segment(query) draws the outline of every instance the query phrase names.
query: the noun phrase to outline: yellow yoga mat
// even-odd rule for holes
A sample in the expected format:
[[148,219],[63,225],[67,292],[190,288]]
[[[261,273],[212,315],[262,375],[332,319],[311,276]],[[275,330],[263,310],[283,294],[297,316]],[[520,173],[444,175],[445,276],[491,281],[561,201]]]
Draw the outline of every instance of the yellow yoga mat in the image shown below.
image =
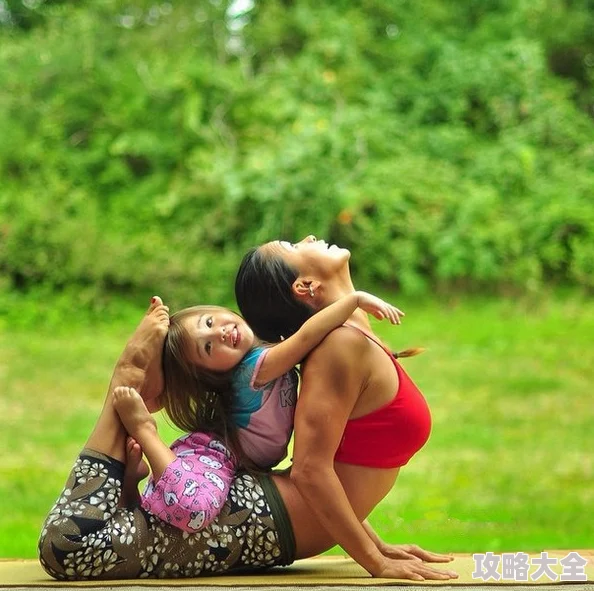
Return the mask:
[[[427,586],[534,585],[558,585],[579,582],[560,580],[565,568],[558,562],[550,567],[551,571],[532,581],[532,576],[539,569],[533,559],[541,560],[543,554],[530,554],[530,566],[528,572],[528,581],[519,581],[502,577],[498,580],[473,577],[473,573],[482,572],[484,577],[495,571],[477,570],[477,563],[471,555],[456,555],[455,560],[447,565],[434,565],[438,568],[452,569],[458,572],[459,578],[454,580],[422,582],[373,578],[348,556],[323,556],[297,561],[289,567],[275,568],[262,574],[207,577],[191,579],[137,579],[133,580],[78,582],[70,583],[54,580],[47,575],[36,560],[0,560],[0,589],[15,587],[20,588],[65,587],[93,587],[97,588],[153,586],[162,588],[219,586],[228,587],[273,587],[374,586],[399,585]],[[564,559],[572,551],[589,562],[578,570],[586,575],[588,582],[581,581],[586,588],[593,589],[590,583],[594,582],[594,550],[548,551],[548,558]],[[552,580],[552,574],[556,575],[556,580]]]

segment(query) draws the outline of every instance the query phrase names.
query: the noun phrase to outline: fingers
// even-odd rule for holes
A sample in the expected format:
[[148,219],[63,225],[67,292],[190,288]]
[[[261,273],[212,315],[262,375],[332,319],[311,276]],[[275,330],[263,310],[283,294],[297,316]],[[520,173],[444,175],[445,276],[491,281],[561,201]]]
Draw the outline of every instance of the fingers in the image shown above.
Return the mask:
[[393,324],[397,325],[401,325],[401,318],[404,314],[398,309],[384,302],[382,302],[377,308],[372,311],[373,315],[379,320],[387,319]]
[[401,325],[401,316],[405,316],[404,315],[401,310],[389,304],[384,303],[384,307],[382,311],[384,318],[388,319],[392,324],[397,325]]
[[406,561],[396,560],[381,572],[378,576],[382,578],[394,578],[416,580],[446,580],[458,578],[458,574],[454,571],[450,570],[439,570],[426,565],[423,562],[410,560]]
[[422,577],[427,580],[446,580],[458,578],[458,574],[454,571],[441,571],[427,567],[418,572]]
[[454,571],[450,570],[440,570],[427,566],[422,562],[420,563],[410,563],[410,568],[412,572],[426,580],[447,580],[455,578],[458,578],[458,574]]
[[422,559],[417,556],[406,551],[400,548],[393,548],[385,552],[385,555],[395,559],[412,560],[422,562]]
[[444,563],[451,562],[455,558],[447,555],[432,553],[432,552],[423,551],[423,555],[418,555],[423,561],[427,562]]
[[443,554],[436,553],[427,551],[423,549],[416,545],[408,545],[404,547],[405,551],[411,554],[426,562],[435,562],[442,563],[451,562],[454,558],[454,557]]
[[397,325],[401,324],[401,318],[405,316],[405,313],[400,309],[377,297],[365,292],[358,292],[359,296],[359,305],[363,310],[372,315],[379,320],[388,319],[392,324]]
[[400,325],[401,323],[401,316],[403,316],[403,314],[399,309],[392,306],[390,306],[391,315],[390,319],[392,323],[392,324],[396,324]]

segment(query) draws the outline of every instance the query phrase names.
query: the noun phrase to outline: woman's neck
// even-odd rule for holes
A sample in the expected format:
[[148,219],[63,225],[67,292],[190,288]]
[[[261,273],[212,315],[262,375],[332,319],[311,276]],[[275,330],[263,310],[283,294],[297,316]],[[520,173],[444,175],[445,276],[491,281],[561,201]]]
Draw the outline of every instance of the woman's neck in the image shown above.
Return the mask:
[[[350,294],[356,291],[349,274],[349,276],[341,281],[335,281],[330,284],[323,285],[322,300],[320,309],[328,306],[337,301],[341,298]],[[367,313],[358,308],[349,318],[348,323],[368,332],[372,332],[371,327]]]
[[350,279],[341,281],[325,282],[318,288],[317,299],[318,309],[322,309],[334,303],[343,297],[344,297],[356,291]]

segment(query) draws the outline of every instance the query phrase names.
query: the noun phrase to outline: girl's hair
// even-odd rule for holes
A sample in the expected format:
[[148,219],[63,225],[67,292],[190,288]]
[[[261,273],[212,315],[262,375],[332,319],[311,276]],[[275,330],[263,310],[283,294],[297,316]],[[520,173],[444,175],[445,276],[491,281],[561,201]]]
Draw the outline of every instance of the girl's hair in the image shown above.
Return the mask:
[[[249,250],[243,258],[236,276],[235,285],[235,294],[237,303],[243,317],[258,337],[269,342],[277,342],[294,334],[314,312],[311,308],[295,299],[292,289],[293,282],[299,277],[299,271],[277,255],[265,254],[257,247]],[[413,356],[423,352],[424,348],[414,348],[394,353],[397,358]]]
[[241,449],[238,441],[237,430],[232,415],[234,404],[234,392],[232,382],[233,370],[225,372],[215,372],[197,366],[189,361],[185,352],[191,342],[189,334],[182,324],[184,320],[197,315],[225,309],[217,306],[195,306],[179,311],[171,316],[169,329],[164,343],[163,366],[165,388],[163,398],[164,409],[172,422],[180,429],[187,432],[205,432],[212,433],[221,438],[232,451],[243,467],[256,471],[257,467],[249,459]]

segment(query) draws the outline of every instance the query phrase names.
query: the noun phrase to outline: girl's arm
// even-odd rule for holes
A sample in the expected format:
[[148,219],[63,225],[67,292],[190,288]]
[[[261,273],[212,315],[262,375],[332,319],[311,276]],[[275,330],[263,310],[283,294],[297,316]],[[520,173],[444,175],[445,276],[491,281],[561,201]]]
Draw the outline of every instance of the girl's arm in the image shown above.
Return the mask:
[[357,291],[341,298],[334,303],[318,312],[308,319],[296,333],[282,342],[275,345],[269,349],[261,365],[257,375],[256,384],[264,384],[288,372],[297,364],[333,330],[344,324],[358,307],[382,320],[387,318],[393,324],[400,324],[400,317],[405,315],[402,311],[377,297],[365,292]]

